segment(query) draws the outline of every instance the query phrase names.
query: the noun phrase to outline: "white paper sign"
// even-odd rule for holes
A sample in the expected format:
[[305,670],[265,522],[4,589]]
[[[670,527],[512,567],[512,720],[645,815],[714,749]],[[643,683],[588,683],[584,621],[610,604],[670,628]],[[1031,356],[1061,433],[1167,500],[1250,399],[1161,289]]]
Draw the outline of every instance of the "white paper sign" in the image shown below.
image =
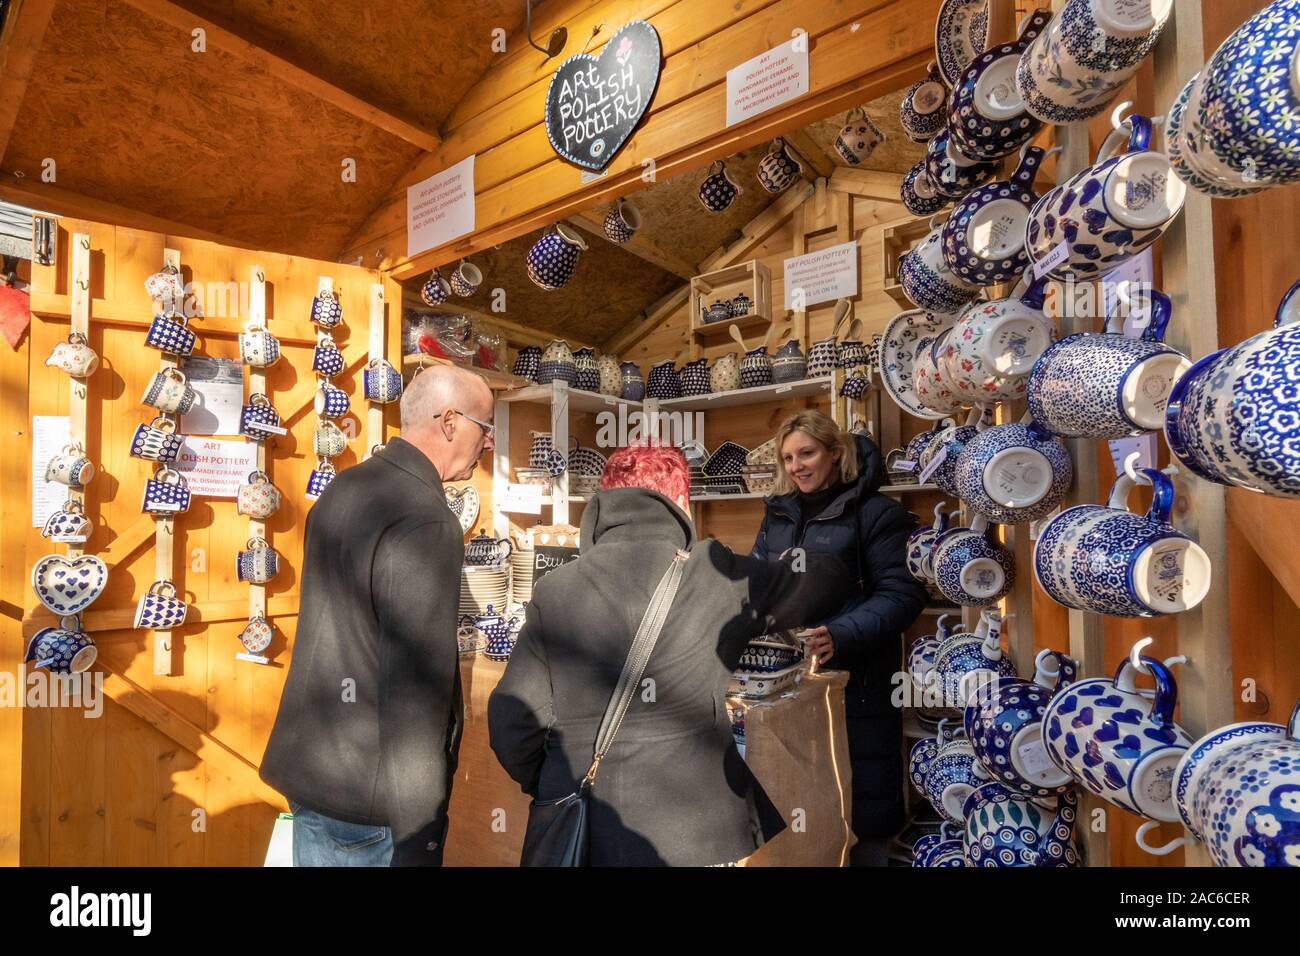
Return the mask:
[[1041,740],[1040,739],[1021,745],[1017,749],[1023,771],[1031,778],[1043,779],[1053,773],[1056,768],[1052,763]]
[[1033,272],[1035,279],[1040,279],[1058,265],[1066,261],[1069,255],[1069,243],[1063,241],[1054,248],[1045,258],[1034,263]]
[[808,36],[800,35],[729,70],[727,74],[727,109],[726,126],[732,126],[807,93],[809,86]]
[[232,498],[237,496],[238,488],[257,467],[256,456],[257,447],[254,443],[194,437],[190,436],[184,443],[175,467],[186,479],[192,494],[211,497]]
[[922,471],[918,478],[918,482],[922,484],[927,483],[932,474],[938,470],[946,460],[948,453],[948,449],[946,446],[940,449],[940,450]]
[[532,514],[541,514],[543,486],[534,484],[508,483],[499,506],[503,511],[515,513]]
[[858,253],[856,240],[814,252],[784,260],[784,285],[785,309],[793,311],[800,311],[812,305],[858,294]]
[[471,155],[453,166],[407,188],[407,256],[413,256],[425,250],[439,246],[475,229],[474,168],[475,155]]
[[45,480],[45,470],[50,459],[62,453],[65,446],[70,443],[70,418],[66,416],[33,416],[31,476],[32,500],[32,528],[43,528],[50,515],[61,508],[67,498],[69,487],[60,483]]
[[188,435],[239,435],[240,416],[243,400],[243,364],[237,360],[197,356],[185,358],[181,369],[196,393],[195,403],[190,412],[182,416],[181,432]]

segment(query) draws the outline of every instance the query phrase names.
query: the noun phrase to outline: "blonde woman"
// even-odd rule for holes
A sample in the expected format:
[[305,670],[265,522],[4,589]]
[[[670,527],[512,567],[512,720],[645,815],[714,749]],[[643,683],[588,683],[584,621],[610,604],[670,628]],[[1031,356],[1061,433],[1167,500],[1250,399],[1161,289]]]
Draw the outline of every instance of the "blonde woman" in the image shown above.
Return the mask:
[[901,636],[920,613],[926,598],[925,590],[911,576],[905,564],[906,539],[916,525],[916,518],[894,499],[878,492],[886,473],[878,447],[866,436],[846,433],[820,411],[803,411],[785,420],[776,436],[780,466],[775,492],[765,500],[765,514],[752,554],[773,561],[792,546],[837,557],[857,573],[857,582],[838,611],[809,632],[805,647],[821,666],[850,672],[845,695],[846,725],[852,767],[853,829],[859,841],[851,858],[855,865],[886,865],[889,843],[903,822],[902,714],[892,705],[893,677],[901,666]]

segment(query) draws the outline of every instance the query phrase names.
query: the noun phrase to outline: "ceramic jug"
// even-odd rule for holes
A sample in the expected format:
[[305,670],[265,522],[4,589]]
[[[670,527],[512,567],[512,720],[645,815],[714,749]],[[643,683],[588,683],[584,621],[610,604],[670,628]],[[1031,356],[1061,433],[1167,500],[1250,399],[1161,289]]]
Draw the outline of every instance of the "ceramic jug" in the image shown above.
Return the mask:
[[799,340],[791,339],[780,346],[773,358],[772,377],[774,383],[781,384],[802,380],[805,376],[807,368],[807,362],[801,349]]

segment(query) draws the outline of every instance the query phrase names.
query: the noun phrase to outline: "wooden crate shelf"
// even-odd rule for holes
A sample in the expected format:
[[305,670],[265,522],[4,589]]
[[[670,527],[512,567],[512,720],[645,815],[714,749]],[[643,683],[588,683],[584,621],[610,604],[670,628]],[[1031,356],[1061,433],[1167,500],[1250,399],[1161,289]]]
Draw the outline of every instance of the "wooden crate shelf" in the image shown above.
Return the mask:
[[[725,335],[728,327],[733,325],[743,329],[766,325],[772,321],[771,282],[770,270],[758,260],[752,260],[693,277],[690,283],[690,330],[695,335]],[[742,291],[751,299],[751,311],[746,315],[712,323],[705,323],[702,311],[713,301],[720,298],[730,301]]]
[[918,244],[927,236],[930,230],[929,219],[907,219],[886,227],[882,231],[883,286],[882,290],[904,309],[916,308],[907,297],[898,283],[898,264],[901,257]]

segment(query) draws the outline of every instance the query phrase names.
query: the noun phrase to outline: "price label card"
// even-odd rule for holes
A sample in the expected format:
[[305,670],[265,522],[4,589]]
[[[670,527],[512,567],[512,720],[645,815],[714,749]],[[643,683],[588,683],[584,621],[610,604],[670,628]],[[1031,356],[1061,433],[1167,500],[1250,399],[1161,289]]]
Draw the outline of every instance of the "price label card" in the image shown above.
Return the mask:
[[945,446],[935,455],[933,459],[921,472],[918,478],[919,483],[923,484],[927,482],[931,476],[943,465],[948,455],[948,448]]
[[542,485],[529,484],[508,483],[505,492],[501,497],[500,507],[503,511],[527,514],[541,514],[543,491]]
[[1040,739],[1017,747],[1017,752],[1024,772],[1031,777],[1040,777],[1051,775],[1055,769]]
[[1033,272],[1035,279],[1040,279],[1054,268],[1067,260],[1069,255],[1069,242],[1061,242],[1043,259],[1034,263]]
[[917,461],[907,460],[900,460],[895,462],[894,469],[898,471],[907,472],[915,471],[917,465]]

